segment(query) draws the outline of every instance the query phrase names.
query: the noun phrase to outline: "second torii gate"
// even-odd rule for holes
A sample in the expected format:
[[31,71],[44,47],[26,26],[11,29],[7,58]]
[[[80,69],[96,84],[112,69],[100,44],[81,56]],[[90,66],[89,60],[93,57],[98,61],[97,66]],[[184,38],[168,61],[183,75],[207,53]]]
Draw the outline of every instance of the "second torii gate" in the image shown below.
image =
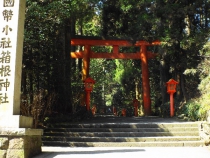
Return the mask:
[[[74,46],[84,46],[84,51],[78,52],[71,52],[71,57],[74,58],[83,58],[83,71],[82,69],[83,80],[90,76],[89,75],[90,58],[95,58],[116,59],[141,59],[142,76],[143,90],[143,101],[144,111],[147,116],[151,115],[151,106],[150,91],[149,78],[148,59],[153,58],[157,56],[157,54],[147,51],[147,47],[149,46],[160,45],[160,41],[155,41],[150,43],[145,41],[138,41],[134,44],[126,40],[107,40],[101,39],[103,40],[95,39],[81,39],[73,38],[75,39],[71,39],[71,45]],[[93,46],[110,46],[114,47],[112,53],[96,53],[91,50],[92,45]],[[132,46],[139,47],[140,47],[140,51],[135,53],[123,53],[119,52],[119,47],[134,47]]]

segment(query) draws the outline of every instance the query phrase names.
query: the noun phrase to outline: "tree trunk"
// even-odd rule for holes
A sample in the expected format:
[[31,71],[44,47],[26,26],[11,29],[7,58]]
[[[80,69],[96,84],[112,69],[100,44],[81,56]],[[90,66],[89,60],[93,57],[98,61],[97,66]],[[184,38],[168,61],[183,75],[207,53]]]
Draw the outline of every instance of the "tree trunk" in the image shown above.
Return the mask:
[[[33,67],[30,67],[30,71],[28,72],[29,84],[29,88],[30,100],[30,104],[34,103],[33,102],[33,92],[34,94],[33,89],[33,74],[34,72]],[[31,48],[30,50],[30,61],[32,61],[33,57],[33,53],[32,55],[33,52]]]
[[182,84],[181,81],[181,75],[179,70],[175,70],[175,80],[178,82],[176,90],[176,95],[175,93],[176,99],[177,101],[181,101],[182,100],[182,96],[181,85]]
[[71,30],[70,21],[71,23],[70,19],[66,19],[65,26],[65,51],[64,49],[65,53],[65,58],[64,56],[66,63],[65,61],[65,65],[64,68],[65,66],[64,74],[65,78],[64,79],[64,85],[65,85],[64,90],[65,94],[64,92],[65,98],[64,98],[65,100],[65,111],[71,113],[72,111],[72,101],[71,97],[72,99],[71,92],[71,66],[70,49],[71,51],[70,46],[70,38]]
[[29,86],[30,84],[29,88],[30,100],[30,104],[34,103],[33,102],[33,94],[34,96],[33,92],[34,94],[33,89],[33,77],[31,72],[29,72]]
[[24,95],[25,95],[27,90],[26,89],[26,79],[27,81],[26,76],[26,72],[23,68],[22,71],[21,87],[22,89],[21,90],[23,94]]
[[183,73],[181,73],[181,88],[183,95],[184,102],[186,102],[188,97],[186,92],[185,89],[185,78]]
[[166,103],[168,101],[169,101],[167,94],[166,87],[166,83],[169,79],[168,75],[166,74],[168,74],[168,70],[166,66],[166,60],[165,62],[166,58],[165,60],[166,53],[165,50],[160,50],[163,52],[162,57],[162,59],[160,61],[160,81],[161,93],[162,101],[162,105]]
[[[82,72],[82,61],[84,59],[80,59],[79,57],[78,62],[78,68],[79,72]],[[80,35],[83,36],[83,31],[82,22],[80,22]],[[82,51],[82,47],[80,45],[80,51]],[[82,73],[81,74],[81,79],[82,77]]]

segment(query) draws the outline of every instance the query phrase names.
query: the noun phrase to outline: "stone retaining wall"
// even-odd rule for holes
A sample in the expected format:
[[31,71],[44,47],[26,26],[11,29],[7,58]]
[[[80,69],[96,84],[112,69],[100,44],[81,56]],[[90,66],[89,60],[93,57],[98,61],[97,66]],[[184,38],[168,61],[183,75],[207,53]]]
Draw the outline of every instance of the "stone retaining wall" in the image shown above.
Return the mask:
[[32,129],[21,129],[11,130],[5,129],[0,131],[0,158],[30,158],[40,153],[41,153],[41,148],[42,142],[41,140],[42,130]]
[[206,145],[210,145],[210,123],[206,122],[203,122],[201,125],[202,129],[201,133],[201,137],[205,142]]
[[210,109],[207,113],[207,121],[210,125]]

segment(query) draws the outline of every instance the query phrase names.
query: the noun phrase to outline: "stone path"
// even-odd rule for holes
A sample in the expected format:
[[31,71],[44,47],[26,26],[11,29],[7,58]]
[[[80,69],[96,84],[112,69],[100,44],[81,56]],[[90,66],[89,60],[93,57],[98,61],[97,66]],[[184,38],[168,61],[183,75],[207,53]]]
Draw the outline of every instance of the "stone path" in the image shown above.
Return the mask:
[[114,147],[110,148],[106,147],[95,147],[83,148],[55,147],[45,147],[41,150],[44,150],[42,154],[35,157],[33,158],[110,158],[138,158],[190,158],[209,158],[210,156],[210,149],[207,147],[164,147],[160,148],[158,147],[136,148],[127,148],[119,147],[121,148]]
[[[42,154],[39,155],[33,158],[90,158],[110,158],[108,157],[125,158],[139,157],[146,158],[209,158],[210,156],[210,148],[209,146],[205,147],[42,147]],[[163,123],[177,123],[184,122],[182,123],[186,122],[175,118],[170,118],[148,117],[133,117],[129,118],[125,117],[125,118],[121,117],[115,118],[111,117],[109,118],[96,118],[89,120],[87,120],[80,123],[86,123],[84,122],[91,123],[105,123],[103,122],[114,123],[118,122],[121,123],[127,123],[131,122],[132,123],[139,122],[146,123],[150,122]]]

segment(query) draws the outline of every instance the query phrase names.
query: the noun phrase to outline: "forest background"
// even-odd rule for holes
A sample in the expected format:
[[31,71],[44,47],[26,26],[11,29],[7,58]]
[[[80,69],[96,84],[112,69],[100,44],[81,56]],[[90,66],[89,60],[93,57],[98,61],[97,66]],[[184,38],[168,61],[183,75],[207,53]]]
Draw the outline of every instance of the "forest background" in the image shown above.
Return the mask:
[[[73,47],[69,44],[72,37],[79,36],[87,36],[112,37],[122,39],[126,39],[132,42],[139,40],[145,40],[149,42],[155,40],[159,40],[162,42],[161,46],[151,47],[149,49],[159,54],[157,58],[149,61],[149,70],[152,106],[152,115],[157,115],[163,117],[169,117],[169,96],[166,91],[166,82],[172,78],[179,82],[177,86],[177,91],[174,95],[175,99],[176,115],[184,114],[188,119],[195,120],[205,120],[210,109],[210,45],[209,41],[210,35],[210,0],[27,0],[24,40],[23,65],[22,74],[22,91],[21,114],[34,117],[36,126],[51,116],[60,116],[66,115],[71,118],[75,117],[81,114],[78,110],[82,103],[82,96],[84,93],[84,87],[81,75],[82,63],[82,59],[71,59],[70,54],[71,51],[77,51],[83,47]],[[132,102],[134,98],[138,99],[141,107],[142,105],[142,97],[141,60],[123,60],[91,59],[90,75],[96,82],[94,89],[91,95],[91,106],[96,105],[99,113],[104,107],[117,107],[120,116],[121,108],[127,108],[132,116]],[[93,47],[94,51],[111,52],[110,47]],[[130,49],[122,48],[122,50],[127,52],[135,50],[135,48]]]

